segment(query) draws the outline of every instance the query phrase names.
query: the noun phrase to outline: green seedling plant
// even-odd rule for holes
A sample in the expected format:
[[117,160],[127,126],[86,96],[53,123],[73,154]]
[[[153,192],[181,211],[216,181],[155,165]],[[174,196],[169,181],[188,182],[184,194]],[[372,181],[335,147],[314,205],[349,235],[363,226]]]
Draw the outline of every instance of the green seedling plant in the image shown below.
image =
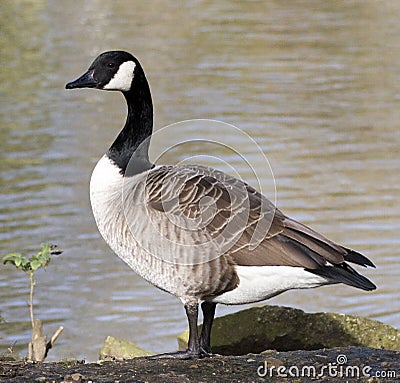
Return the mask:
[[18,269],[29,275],[30,288],[29,301],[28,303],[32,328],[32,342],[29,343],[29,349],[28,356],[29,360],[43,361],[47,354],[62,331],[64,327],[60,326],[53,336],[50,341],[46,343],[46,338],[43,334],[41,321],[34,318],[34,304],[33,300],[35,283],[34,277],[35,271],[41,268],[45,269],[49,264],[51,259],[51,255],[57,255],[62,253],[62,251],[58,250],[56,245],[48,243],[42,243],[40,251],[36,254],[28,257],[19,253],[10,253],[3,257],[3,264],[12,264]]

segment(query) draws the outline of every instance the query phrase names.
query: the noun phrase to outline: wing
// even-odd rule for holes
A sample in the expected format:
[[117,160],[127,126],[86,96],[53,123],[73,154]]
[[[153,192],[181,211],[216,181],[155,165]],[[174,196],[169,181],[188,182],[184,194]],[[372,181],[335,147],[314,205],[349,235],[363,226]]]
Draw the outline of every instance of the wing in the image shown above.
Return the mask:
[[[286,216],[265,197],[246,183],[217,170],[200,166],[162,166],[150,171],[146,182],[147,202],[149,208],[161,211],[171,216],[189,219],[193,225],[186,230],[203,230],[216,241],[222,254],[230,258],[238,266],[288,266],[301,267],[319,274],[328,273],[327,266],[338,266],[346,268],[346,272],[353,271],[344,261],[348,261],[365,266],[373,266],[372,262],[362,255],[333,242],[306,226]],[[327,278],[334,278],[331,274]]]

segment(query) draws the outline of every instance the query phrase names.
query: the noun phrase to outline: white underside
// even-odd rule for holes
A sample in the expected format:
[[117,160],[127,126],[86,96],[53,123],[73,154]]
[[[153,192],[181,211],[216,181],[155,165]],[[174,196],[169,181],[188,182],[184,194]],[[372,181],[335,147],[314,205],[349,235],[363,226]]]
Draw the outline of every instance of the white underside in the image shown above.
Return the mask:
[[328,284],[329,282],[324,278],[313,274],[300,267],[282,266],[236,266],[236,271],[240,280],[238,287],[233,290],[207,300],[217,303],[228,304],[228,305],[252,303],[265,300],[291,289],[301,289],[312,288]]

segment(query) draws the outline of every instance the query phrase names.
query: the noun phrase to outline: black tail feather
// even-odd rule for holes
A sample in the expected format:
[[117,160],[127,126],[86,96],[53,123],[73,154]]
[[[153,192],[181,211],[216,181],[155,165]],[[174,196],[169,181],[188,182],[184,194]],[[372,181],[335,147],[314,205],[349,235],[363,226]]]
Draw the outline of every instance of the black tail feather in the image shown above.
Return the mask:
[[316,269],[305,269],[312,273],[326,278],[330,280],[334,283],[341,283],[361,289],[367,291],[375,290],[376,286],[368,279],[360,274],[350,266],[345,263],[340,264],[332,266],[324,266],[320,268]]
[[346,248],[346,251],[348,251],[348,253],[345,257],[345,260],[365,267],[369,266],[375,268],[375,265],[367,258],[361,254],[357,252],[350,249]]

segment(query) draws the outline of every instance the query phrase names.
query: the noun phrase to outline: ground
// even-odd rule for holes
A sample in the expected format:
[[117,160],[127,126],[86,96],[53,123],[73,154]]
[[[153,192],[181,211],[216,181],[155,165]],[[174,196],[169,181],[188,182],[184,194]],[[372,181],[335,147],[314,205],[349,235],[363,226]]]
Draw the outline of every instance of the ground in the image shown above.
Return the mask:
[[400,376],[400,352],[360,347],[341,347],[337,348],[308,351],[298,351],[280,352],[272,351],[259,354],[250,354],[243,356],[213,356],[208,358],[192,360],[184,360],[139,358],[123,361],[104,361],[96,363],[86,363],[77,361],[50,363],[30,363],[22,361],[0,361],[0,383],[23,383],[30,382],[53,383],[70,383],[75,382],[90,383],[116,383],[135,382],[164,383],[191,383],[202,382],[207,383],[222,382],[314,382],[360,382],[381,383],[399,382]]

